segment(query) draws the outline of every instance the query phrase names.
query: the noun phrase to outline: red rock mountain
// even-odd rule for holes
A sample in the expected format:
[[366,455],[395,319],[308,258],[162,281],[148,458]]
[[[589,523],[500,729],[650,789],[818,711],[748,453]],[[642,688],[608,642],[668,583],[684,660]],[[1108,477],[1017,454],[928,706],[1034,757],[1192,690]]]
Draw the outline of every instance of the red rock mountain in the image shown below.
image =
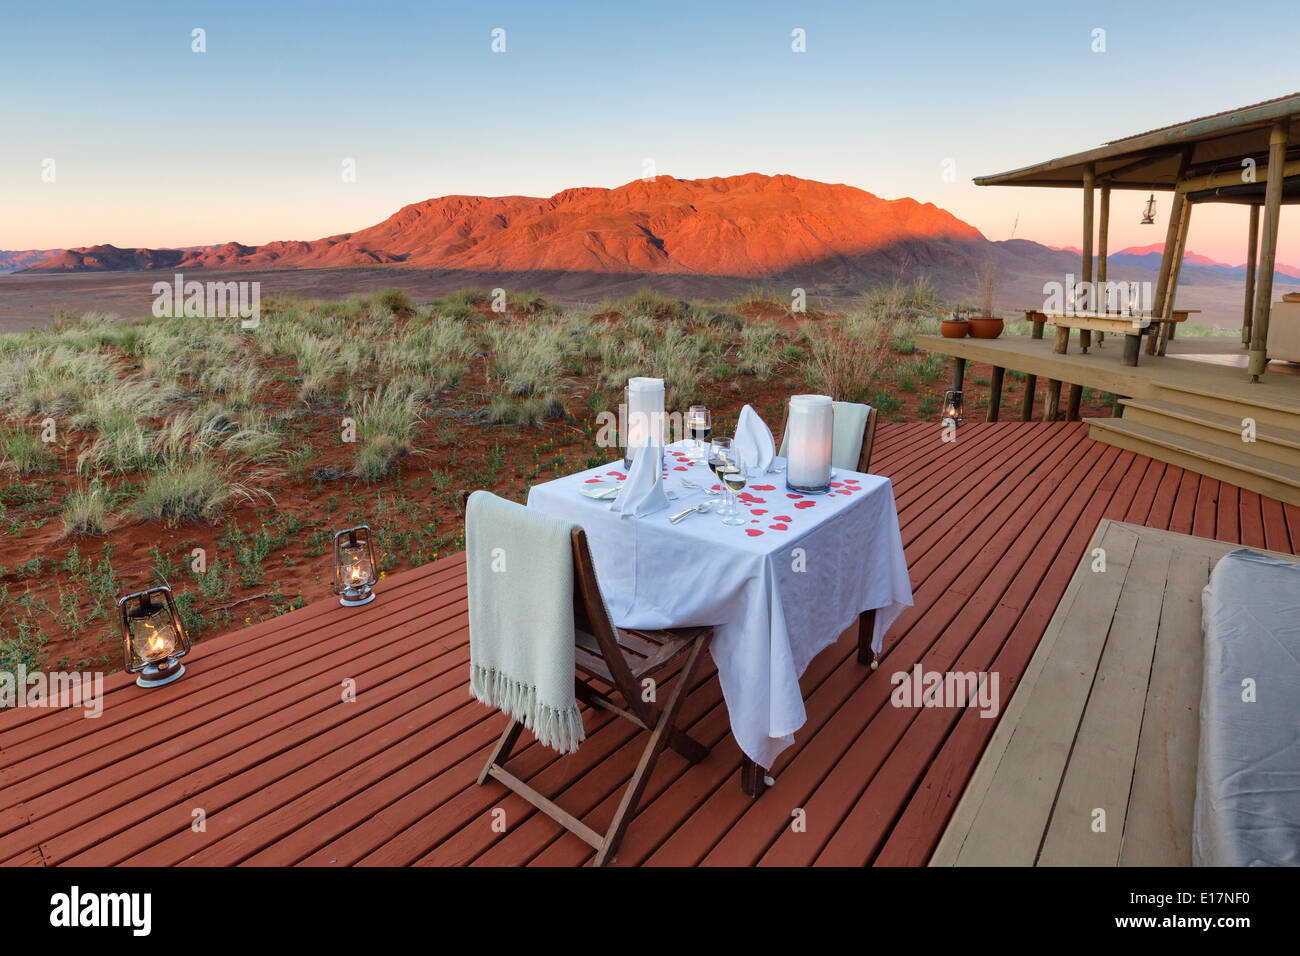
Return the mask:
[[32,267],[37,272],[136,269],[240,268],[245,269],[356,267],[395,264],[425,269],[525,272],[562,271],[765,277],[816,264],[838,271],[876,271],[890,263],[926,264],[985,240],[978,230],[936,206],[909,199],[885,200],[857,188],[781,176],[748,175],[687,181],[663,176],[614,188],[572,188],[549,198],[448,196],[406,206],[380,224],[361,231],[312,241],[278,241],[255,247],[236,243],[185,250],[157,249],[124,250],[108,245],[66,251]]

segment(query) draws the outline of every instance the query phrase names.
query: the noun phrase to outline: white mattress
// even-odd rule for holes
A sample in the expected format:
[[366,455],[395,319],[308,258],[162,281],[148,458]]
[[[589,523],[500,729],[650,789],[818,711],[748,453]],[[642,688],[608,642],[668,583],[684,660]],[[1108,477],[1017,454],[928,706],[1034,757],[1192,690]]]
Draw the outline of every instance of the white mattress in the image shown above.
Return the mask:
[[1203,593],[1204,676],[1200,709],[1199,756],[1193,834],[1193,864],[1203,866],[1300,865],[1300,565],[1242,548],[1226,555],[1215,568]]

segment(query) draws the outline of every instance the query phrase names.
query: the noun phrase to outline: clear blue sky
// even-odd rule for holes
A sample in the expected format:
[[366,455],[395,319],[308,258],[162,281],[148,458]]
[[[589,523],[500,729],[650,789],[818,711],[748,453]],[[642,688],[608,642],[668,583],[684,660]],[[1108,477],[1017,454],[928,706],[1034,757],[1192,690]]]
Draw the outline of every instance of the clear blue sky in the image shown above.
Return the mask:
[[[1102,141],[1300,89],[1295,57],[1296,0],[1261,0],[1238,13],[1220,3],[915,2],[903,3],[641,3],[71,2],[8,3],[0,28],[0,249],[47,248],[106,242],[131,247],[314,238],[373,225],[407,203],[452,193],[548,195],[574,185],[616,186],[640,177],[648,157],[658,173],[690,178],[756,171],[848,183],[889,198],[907,195],[943,206],[997,240],[1015,235],[1058,245],[1078,245],[1078,192],[977,188],[969,179],[1097,145]],[[1244,260],[1244,212],[1225,208],[1194,218],[1190,246],[1234,263]],[[1125,193],[1113,202],[1112,248],[1160,241],[1164,229],[1137,226],[1142,197]],[[1300,264],[1300,212],[1283,216],[1282,260]],[[205,29],[207,53],[191,53],[191,29]],[[793,29],[806,30],[807,53],[791,52]],[[506,53],[491,52],[491,31],[506,30]],[[1106,53],[1091,51],[1094,27],[1106,30]],[[356,182],[342,182],[343,159],[356,161]],[[55,182],[41,182],[42,160],[55,160]],[[955,161],[956,182],[940,177],[944,159]]]

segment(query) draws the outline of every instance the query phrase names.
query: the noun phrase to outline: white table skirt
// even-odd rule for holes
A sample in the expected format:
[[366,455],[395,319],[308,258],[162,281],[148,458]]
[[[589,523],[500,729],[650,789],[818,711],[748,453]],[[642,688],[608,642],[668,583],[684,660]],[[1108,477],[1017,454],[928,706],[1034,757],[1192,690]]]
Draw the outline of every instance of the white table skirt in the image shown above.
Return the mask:
[[879,654],[884,633],[912,598],[891,483],[887,478],[837,470],[829,495],[807,496],[787,492],[784,472],[753,480],[742,504],[748,518],[745,526],[725,526],[716,513],[694,515],[673,526],[668,517],[703,499],[703,492],[681,488],[679,478],[710,485],[716,483],[705,465],[684,459],[681,442],[665,451],[667,483],[679,496],[666,510],[640,518],[621,518],[604,503],[583,497],[578,490],[587,483],[616,480],[625,475],[621,461],[533,486],[527,505],[573,521],[585,529],[601,589],[616,627],[652,629],[713,624],[716,632],[711,646],[734,735],[743,752],[761,766],[769,768],[807,719],[799,680],[810,661],[854,623],[861,611],[877,609],[872,647]]

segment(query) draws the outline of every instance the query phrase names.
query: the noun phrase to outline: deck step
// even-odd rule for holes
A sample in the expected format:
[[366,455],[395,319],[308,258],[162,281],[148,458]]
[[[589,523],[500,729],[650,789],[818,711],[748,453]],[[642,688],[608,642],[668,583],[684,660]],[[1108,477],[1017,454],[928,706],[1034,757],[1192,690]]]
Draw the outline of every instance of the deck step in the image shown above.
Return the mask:
[[1220,392],[1189,383],[1162,381],[1157,384],[1157,397],[1177,404],[1236,418],[1252,417],[1258,423],[1269,423],[1284,429],[1295,427],[1300,410],[1294,398],[1300,390],[1292,386],[1300,385],[1293,376],[1277,374],[1257,386],[1252,386],[1249,394]]
[[1125,419],[1090,419],[1089,424],[1090,437],[1108,444],[1136,452],[1300,507],[1300,468],[1239,449],[1230,449],[1221,445],[1142,422]]
[[1271,421],[1254,421],[1254,441],[1249,443],[1243,439],[1245,416],[1238,418],[1231,414],[1158,399],[1122,398],[1125,421],[1147,424],[1193,438],[1198,438],[1220,446],[1232,452],[1245,451],[1283,464],[1300,467],[1300,430],[1281,426]]

